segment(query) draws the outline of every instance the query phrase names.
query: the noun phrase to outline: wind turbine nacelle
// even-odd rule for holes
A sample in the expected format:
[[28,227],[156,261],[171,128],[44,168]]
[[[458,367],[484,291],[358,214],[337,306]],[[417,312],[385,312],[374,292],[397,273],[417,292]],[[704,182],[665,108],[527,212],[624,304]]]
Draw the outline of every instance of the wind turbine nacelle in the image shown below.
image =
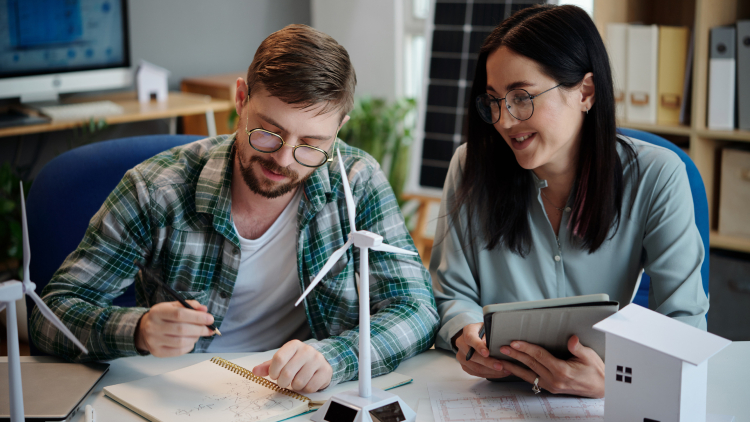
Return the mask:
[[356,247],[362,247],[369,247],[368,248],[380,246],[382,243],[383,237],[374,233],[364,230],[360,230],[355,232],[350,233],[350,239]]

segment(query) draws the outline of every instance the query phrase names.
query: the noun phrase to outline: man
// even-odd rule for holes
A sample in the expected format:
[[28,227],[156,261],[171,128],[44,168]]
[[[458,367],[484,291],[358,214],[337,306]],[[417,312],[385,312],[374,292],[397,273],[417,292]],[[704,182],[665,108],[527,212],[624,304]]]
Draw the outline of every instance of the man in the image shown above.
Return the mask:
[[[309,393],[339,382],[354,379],[358,370],[358,300],[355,276],[359,253],[351,248],[304,301],[305,307],[292,306],[335,249],[342,247],[350,231],[342,182],[334,149],[340,148],[356,204],[357,226],[384,236],[384,243],[415,250],[386,177],[372,157],[335,139],[352,106],[356,78],[346,50],[325,34],[303,25],[291,25],[269,36],[258,48],[245,81],[238,78],[235,102],[239,120],[237,133],[205,139],[161,153],[130,170],[92,220],[80,246],[69,256],[42,292],[45,302],[91,351],[85,356],[64,338],[35,309],[30,326],[35,343],[42,349],[74,361],[110,359],[147,353],[157,356],[175,356],[190,352],[251,352],[281,347],[271,360],[253,369],[256,374],[273,378],[282,386]],[[418,258],[371,251],[370,270],[372,322],[373,376],[393,371],[401,361],[431,346],[439,323],[428,273]],[[184,296],[195,310],[185,308],[136,267],[142,264]],[[112,300],[135,281],[138,308],[111,307]],[[223,332],[220,338],[205,326],[213,323]]]

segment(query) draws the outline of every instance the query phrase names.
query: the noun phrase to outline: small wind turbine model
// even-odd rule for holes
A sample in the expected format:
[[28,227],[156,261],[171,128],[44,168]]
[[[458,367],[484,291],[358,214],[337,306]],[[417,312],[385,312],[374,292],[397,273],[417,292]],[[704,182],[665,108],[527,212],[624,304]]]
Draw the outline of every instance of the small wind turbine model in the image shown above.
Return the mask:
[[370,313],[368,249],[379,251],[411,255],[417,255],[417,253],[381,243],[384,237],[365,230],[356,230],[355,221],[355,207],[346,172],[338,148],[337,151],[338,159],[342,177],[351,232],[347,241],[341,248],[335,251],[295,304],[296,307],[314,288],[342,255],[353,245],[360,248],[359,299],[359,390],[351,390],[331,397],[310,419],[317,422],[388,422],[415,421],[416,413],[394,394],[378,389],[372,390],[371,383]]
[[22,230],[23,236],[23,282],[12,280],[0,283],[0,312],[7,307],[7,331],[8,359],[10,418],[11,422],[24,422],[24,410],[20,366],[20,357],[18,337],[18,329],[15,302],[23,298],[25,294],[30,296],[39,308],[40,312],[60,330],[78,347],[87,354],[87,350],[80,342],[46,305],[35,292],[36,284],[30,281],[29,269],[30,253],[23,186],[21,181]]

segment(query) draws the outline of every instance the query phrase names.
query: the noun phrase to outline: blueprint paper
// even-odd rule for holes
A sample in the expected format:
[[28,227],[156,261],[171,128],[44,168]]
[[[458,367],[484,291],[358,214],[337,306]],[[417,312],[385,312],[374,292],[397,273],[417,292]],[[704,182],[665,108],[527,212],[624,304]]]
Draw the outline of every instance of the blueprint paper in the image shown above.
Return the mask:
[[500,420],[507,421],[552,421],[556,420],[579,421],[604,421],[604,399],[590,399],[567,396],[558,396],[545,392],[534,394],[531,390],[531,385],[527,383],[496,383],[485,380],[473,381],[440,382],[429,386],[429,394],[435,422],[487,422]]

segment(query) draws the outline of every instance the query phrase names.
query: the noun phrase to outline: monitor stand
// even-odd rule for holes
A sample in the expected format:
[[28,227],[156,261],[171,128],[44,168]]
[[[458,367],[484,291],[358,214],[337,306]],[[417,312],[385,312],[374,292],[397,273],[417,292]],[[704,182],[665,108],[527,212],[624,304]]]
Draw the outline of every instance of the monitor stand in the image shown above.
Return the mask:
[[40,124],[49,122],[51,119],[27,108],[21,108],[14,106],[10,106],[1,108],[0,109],[0,128]]

